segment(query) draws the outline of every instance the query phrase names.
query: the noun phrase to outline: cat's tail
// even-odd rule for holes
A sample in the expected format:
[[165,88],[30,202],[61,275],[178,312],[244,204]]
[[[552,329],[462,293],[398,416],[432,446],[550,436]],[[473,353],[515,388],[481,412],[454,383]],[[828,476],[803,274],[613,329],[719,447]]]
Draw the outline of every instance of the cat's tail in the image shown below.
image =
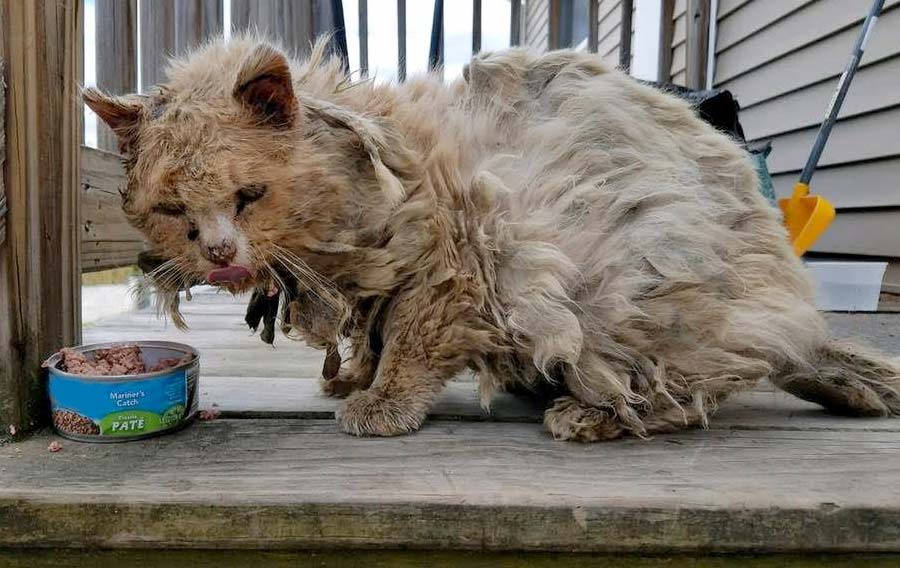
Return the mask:
[[807,367],[791,366],[772,379],[776,386],[802,399],[821,405],[832,413],[855,416],[900,416],[900,359],[891,359],[879,352],[846,342],[831,340],[816,351]]

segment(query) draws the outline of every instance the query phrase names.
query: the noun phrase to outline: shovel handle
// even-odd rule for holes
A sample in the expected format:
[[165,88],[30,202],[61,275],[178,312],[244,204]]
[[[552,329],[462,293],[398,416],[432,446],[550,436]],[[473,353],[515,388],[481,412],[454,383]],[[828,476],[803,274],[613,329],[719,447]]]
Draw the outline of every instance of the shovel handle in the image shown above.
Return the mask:
[[808,185],[818,162],[842,104],[862,56],[871,32],[884,4],[884,0],[874,0],[855,45],[849,61],[839,80],[838,87],[829,105],[825,119],[821,125],[809,157],[800,176],[800,182]]

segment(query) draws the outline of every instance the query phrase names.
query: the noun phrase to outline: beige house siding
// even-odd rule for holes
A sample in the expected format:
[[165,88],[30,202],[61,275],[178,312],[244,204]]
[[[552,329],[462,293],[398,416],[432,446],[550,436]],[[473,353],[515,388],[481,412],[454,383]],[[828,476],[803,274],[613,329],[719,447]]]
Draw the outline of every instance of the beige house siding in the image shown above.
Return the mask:
[[[719,0],[714,86],[732,91],[742,107],[741,119],[748,141],[771,141],[774,147],[768,162],[778,195],[788,195],[805,161],[826,108],[870,6],[870,0]],[[867,45],[866,52],[821,159],[812,183],[813,190],[833,201],[839,212],[833,225],[812,250],[816,252],[893,257],[900,258],[900,0],[888,0]],[[890,280],[900,275],[892,271],[886,283],[898,285]]]
[[[606,62],[612,65],[619,65],[620,55],[622,9],[621,0],[598,0],[598,52]],[[545,52],[549,47],[550,0],[525,0],[525,21],[524,44]],[[632,9],[631,29],[632,59],[634,51],[634,17],[635,5]]]
[[671,49],[671,64],[669,76],[671,82],[677,85],[685,86],[686,82],[686,52],[687,44],[686,40],[687,24],[687,0],[661,0],[665,2],[674,2],[674,8],[672,13],[673,21],[673,25]]
[[548,50],[549,44],[549,30],[550,0],[526,0],[525,5],[525,20],[524,45],[531,47],[540,51],[544,51]]

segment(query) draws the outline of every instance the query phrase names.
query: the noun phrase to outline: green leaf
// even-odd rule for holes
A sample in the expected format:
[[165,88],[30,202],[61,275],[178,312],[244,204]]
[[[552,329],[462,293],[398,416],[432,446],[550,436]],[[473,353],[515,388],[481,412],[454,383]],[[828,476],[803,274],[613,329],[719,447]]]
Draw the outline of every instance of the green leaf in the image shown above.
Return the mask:
[[175,425],[183,418],[186,407],[182,404],[176,404],[165,411],[160,418],[161,426],[163,428],[168,428]]

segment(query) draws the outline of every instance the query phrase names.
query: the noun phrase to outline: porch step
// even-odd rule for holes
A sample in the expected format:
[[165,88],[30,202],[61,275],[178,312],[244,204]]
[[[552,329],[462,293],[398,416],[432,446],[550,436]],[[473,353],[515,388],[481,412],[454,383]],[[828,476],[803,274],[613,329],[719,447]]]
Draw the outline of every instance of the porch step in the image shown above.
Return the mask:
[[[85,444],[63,440],[59,454],[46,451],[54,436],[48,433],[0,449],[0,547],[250,548],[261,549],[334,548],[410,548],[624,552],[799,552],[900,551],[900,419],[854,420],[828,417],[810,405],[773,393],[750,393],[723,408],[708,430],[590,445],[554,442],[527,409],[505,401],[491,421],[485,421],[468,385],[454,387],[435,415],[455,420],[432,420],[414,436],[385,439],[360,439],[341,434],[333,420],[306,416],[328,416],[330,401],[314,400],[300,393],[280,406],[261,402],[270,410],[259,418],[240,418],[250,411],[211,383],[204,383],[208,400],[217,399],[233,418],[197,423],[175,435],[124,444]],[[318,408],[321,414],[301,414],[294,408]],[[306,381],[276,380],[285,387]],[[254,391],[278,397],[254,384]]]

